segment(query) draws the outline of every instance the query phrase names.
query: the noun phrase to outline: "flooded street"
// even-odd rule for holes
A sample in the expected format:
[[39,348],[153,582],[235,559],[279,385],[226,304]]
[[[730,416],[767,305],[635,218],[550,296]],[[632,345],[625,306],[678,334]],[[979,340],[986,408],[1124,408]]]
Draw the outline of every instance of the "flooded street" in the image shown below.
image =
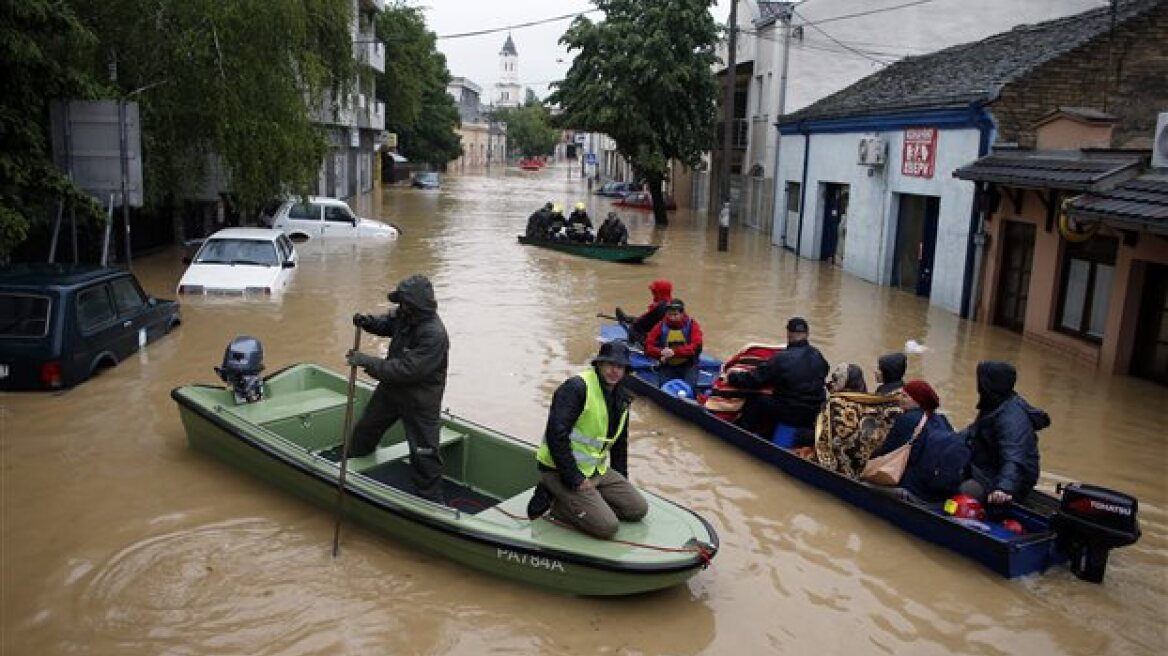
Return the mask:
[[[516,244],[529,213],[546,201],[586,202],[596,225],[610,206],[560,166],[536,173],[494,170],[493,176],[446,176],[441,191],[391,188],[355,208],[400,226],[405,234],[392,246],[306,243],[288,291],[273,299],[183,298],[183,326],[117,367],[63,394],[0,394],[0,630],[1,654],[730,654],[795,653],[986,654],[1164,654],[1168,648],[1168,388],[1134,378],[1105,376],[999,328],[970,324],[916,297],[859,280],[830,265],[798,260],[755,231],[733,230],[728,253],[718,253],[716,223],[686,210],[673,212],[669,229],[654,230],[649,212],[622,211],[634,242],[660,243],[661,250],[643,266],[606,263]],[[914,338],[929,350],[909,357],[908,378],[924,377],[936,388],[955,427],[964,427],[975,414],[975,366],[980,359],[1010,359],[1018,366],[1020,393],[1050,414],[1054,425],[1040,434],[1045,488],[1066,480],[1086,480],[1139,496],[1143,535],[1138,545],[1113,552],[1104,585],[1081,583],[1066,568],[1013,582],[793,479],[641,400],[633,406],[629,472],[636,483],[697,510],[717,529],[723,545],[712,567],[676,589],[622,600],[562,597],[481,573],[346,525],[340,556],[331,559],[333,516],[188,448],[170,391],[181,384],[218,382],[213,371],[231,337],[247,334],[262,340],[268,372],[304,360],[343,370],[355,312],[382,311],[396,281],[416,271],[431,277],[452,345],[445,405],[459,414],[537,444],[555,386],[585,366],[597,348],[598,312],[643,311],[652,279],[667,278],[702,327],[708,355],[726,355],[753,341],[780,342],[789,315],[807,317],[814,342],[832,362],[859,362],[871,388],[876,358]],[[170,298],[183,270],[178,249],[141,258],[134,268],[149,293]]]

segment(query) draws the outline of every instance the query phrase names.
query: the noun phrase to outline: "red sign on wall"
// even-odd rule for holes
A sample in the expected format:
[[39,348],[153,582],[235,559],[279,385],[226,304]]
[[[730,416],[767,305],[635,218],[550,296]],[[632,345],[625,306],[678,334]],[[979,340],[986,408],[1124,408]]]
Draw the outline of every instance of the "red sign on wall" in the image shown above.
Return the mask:
[[902,174],[906,176],[932,178],[934,174],[936,158],[936,148],[938,133],[937,128],[910,128],[905,130],[902,157]]

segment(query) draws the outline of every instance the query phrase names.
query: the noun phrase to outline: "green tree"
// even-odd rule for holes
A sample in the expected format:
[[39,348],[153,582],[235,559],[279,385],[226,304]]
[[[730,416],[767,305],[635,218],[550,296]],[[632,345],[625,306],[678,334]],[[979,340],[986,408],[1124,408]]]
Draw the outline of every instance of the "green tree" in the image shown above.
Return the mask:
[[692,167],[699,163],[701,154],[712,145],[716,115],[717,84],[712,73],[719,30],[709,11],[713,0],[593,0],[606,17],[597,24],[583,16],[577,17],[559,41],[577,55],[565,79],[558,84],[548,101],[563,108],[562,124],[575,128],[604,133],[614,139],[619,153],[629,160],[636,172],[647,180],[654,203],[655,224],[668,225],[661,189],[670,159]]
[[321,160],[329,148],[323,129],[313,121],[348,91],[356,72],[351,43],[352,8],[348,3],[329,0],[123,0],[70,0],[75,10],[98,39],[92,70],[102,76],[116,63],[116,92],[141,104],[145,184],[150,198],[181,197],[200,185],[211,153],[216,154],[230,177],[231,192],[244,207],[254,207],[280,192],[305,193],[315,185]]
[[560,138],[560,131],[552,126],[550,117],[546,108],[536,100],[521,107],[496,110],[495,119],[507,125],[507,133],[508,149],[513,153],[518,153],[524,156],[550,155]]
[[461,155],[461,142],[455,130],[460,124],[459,114],[454,101],[446,91],[450,76],[444,55],[437,51],[435,34],[427,29],[421,9],[398,0],[379,14],[376,27],[378,38],[387,43],[386,71],[377,82],[378,95],[386,104],[386,129],[398,134],[399,149],[402,155],[415,162],[425,162],[435,166],[443,165]]
[[98,208],[53,165],[49,134],[49,102],[57,98],[89,98],[100,94],[100,86],[86,71],[84,58],[97,41],[67,4],[56,0],[4,0],[0,5],[0,77],[4,80],[0,103],[0,263],[7,261],[13,249],[25,240],[31,226],[46,221],[53,202],[61,198],[73,202],[96,216]]

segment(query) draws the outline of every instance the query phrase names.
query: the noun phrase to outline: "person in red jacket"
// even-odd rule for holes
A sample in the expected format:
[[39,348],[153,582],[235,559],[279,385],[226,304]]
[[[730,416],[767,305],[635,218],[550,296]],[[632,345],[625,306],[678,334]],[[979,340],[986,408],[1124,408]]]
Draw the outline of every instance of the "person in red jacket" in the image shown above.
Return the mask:
[[692,389],[696,385],[698,373],[698,360],[703,346],[703,336],[698,322],[685,313],[685,305],[681,299],[675,298],[668,302],[664,317],[649,333],[645,340],[644,351],[646,355],[660,363],[657,367],[658,381],[662,384],[673,379],[683,379]]
[[629,342],[639,345],[643,343],[648,332],[661,321],[665,314],[667,304],[672,300],[673,286],[670,280],[663,279],[653,280],[648,287],[652,295],[652,299],[645,313],[635,317],[626,314],[620,307],[616,307],[616,316],[619,323],[626,328],[628,334]]

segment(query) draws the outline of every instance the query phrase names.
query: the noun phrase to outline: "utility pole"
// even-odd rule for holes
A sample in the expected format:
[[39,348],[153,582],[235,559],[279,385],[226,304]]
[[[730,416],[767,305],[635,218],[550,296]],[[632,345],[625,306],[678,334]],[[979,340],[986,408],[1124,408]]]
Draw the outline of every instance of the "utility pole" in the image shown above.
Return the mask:
[[[736,82],[737,10],[737,0],[731,0],[729,23],[728,54],[723,109],[724,124],[723,129],[723,149],[720,171],[720,197],[722,202],[723,212],[727,212],[730,199],[730,158],[732,150],[734,103],[734,91]],[[729,220],[719,220],[718,250],[723,252],[728,250]]]

